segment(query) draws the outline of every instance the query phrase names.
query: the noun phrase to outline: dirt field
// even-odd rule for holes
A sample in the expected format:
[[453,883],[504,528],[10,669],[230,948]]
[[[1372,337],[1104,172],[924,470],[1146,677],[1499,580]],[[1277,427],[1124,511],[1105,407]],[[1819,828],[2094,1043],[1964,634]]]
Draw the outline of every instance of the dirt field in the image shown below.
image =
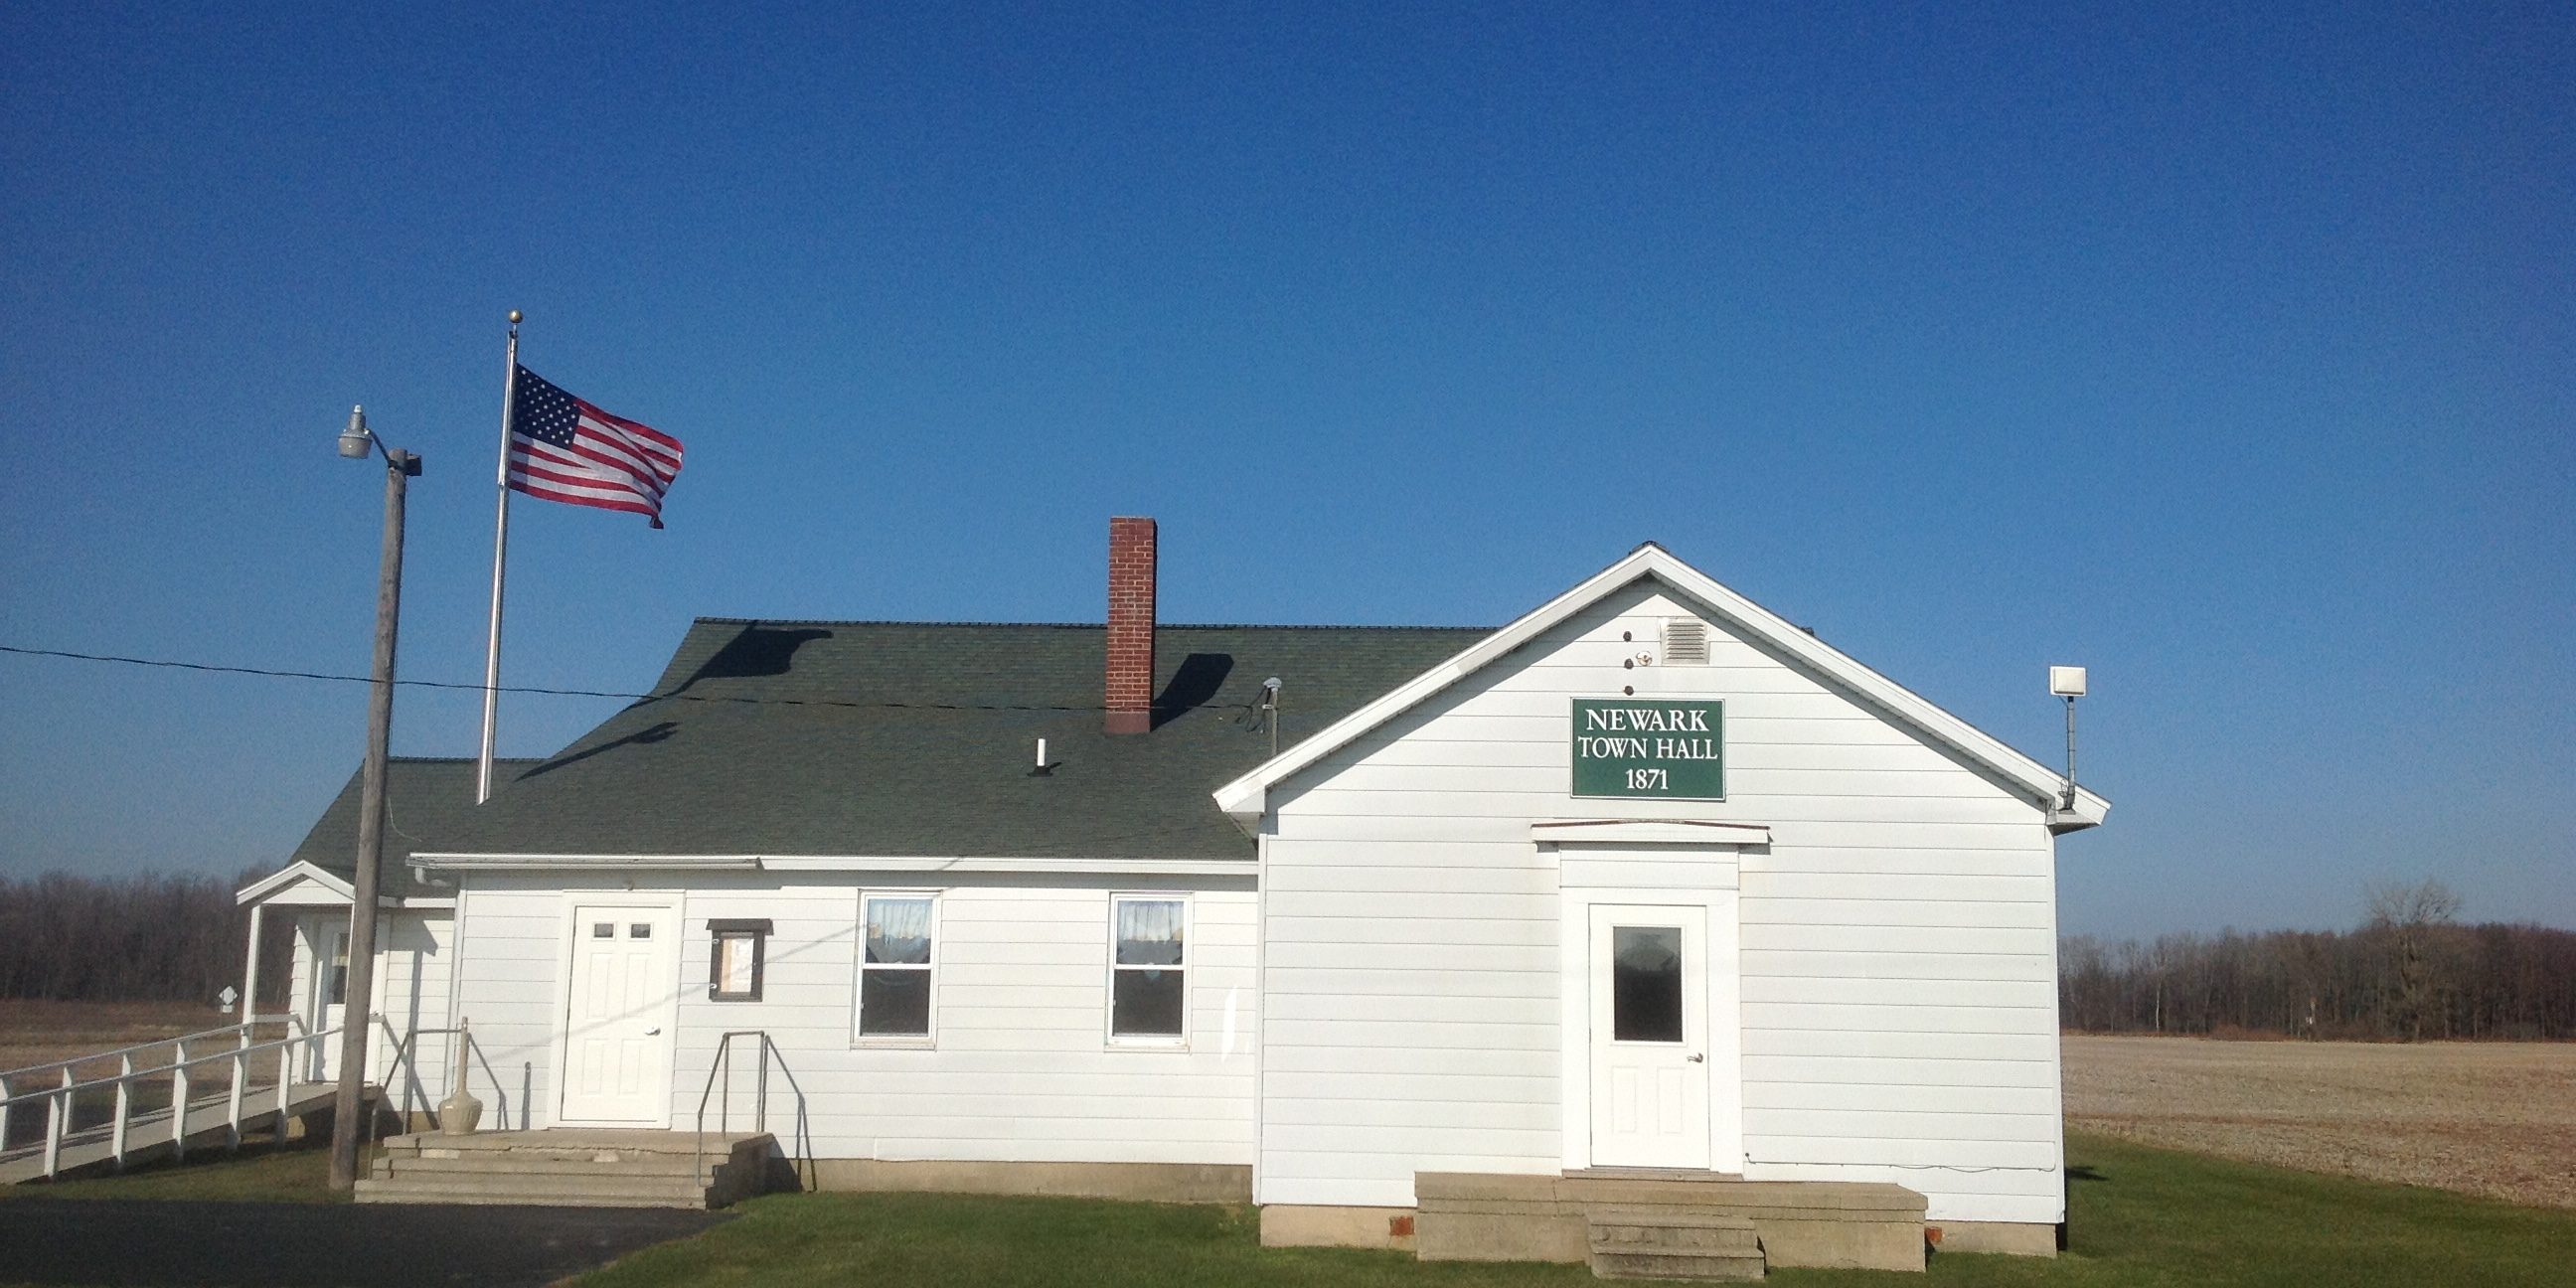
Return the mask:
[[2455,1190],[2535,1205],[2576,1207],[2576,1044],[2379,1044],[2211,1041],[2180,1038],[2070,1036],[2064,1039],[2066,1115],[2069,1127],[2249,1161]]
[[70,1003],[0,1000],[0,1072],[231,1024],[233,1018],[208,1005],[188,1003]]
[[[223,1026],[232,1019],[211,1006],[181,1003],[80,1004],[0,1000],[0,1073]],[[113,1090],[96,1087],[75,1096],[71,1126],[76,1128],[104,1120],[113,1110]],[[2,1148],[30,1143],[45,1129],[45,1112],[37,1106],[23,1106],[11,1114]],[[174,1089],[166,1073],[141,1077],[130,1086],[138,1108],[165,1106]],[[196,1065],[191,1074],[191,1096],[228,1089],[232,1072],[228,1061]],[[60,1070],[49,1069],[11,1080],[10,1092],[22,1095],[59,1084]],[[88,1061],[74,1068],[74,1077],[84,1082],[117,1074],[117,1060]],[[171,1050],[164,1045],[137,1054],[138,1070],[168,1062]],[[254,1064],[250,1086],[269,1080],[267,1064]],[[201,1056],[222,1048],[219,1041],[190,1053]]]

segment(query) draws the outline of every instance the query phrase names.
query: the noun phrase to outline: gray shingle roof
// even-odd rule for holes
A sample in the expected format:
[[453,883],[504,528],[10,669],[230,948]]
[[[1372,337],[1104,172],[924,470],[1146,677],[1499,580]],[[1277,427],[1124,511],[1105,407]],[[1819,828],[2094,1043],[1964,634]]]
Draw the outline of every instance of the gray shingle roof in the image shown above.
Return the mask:
[[[387,796],[388,825],[384,839],[384,866],[378,879],[386,896],[448,895],[451,889],[419,887],[405,863],[412,853],[447,849],[473,809],[477,764],[475,759],[395,757],[388,761]],[[354,873],[363,767],[354,772],[296,849],[289,862],[309,862],[346,879]],[[496,781],[542,762],[530,759],[495,759]]]
[[[1212,790],[1269,757],[1272,739],[1253,714],[1265,677],[1283,678],[1282,749],[1488,634],[1483,628],[1160,626],[1155,729],[1146,735],[1109,736],[1101,730],[1106,631],[1098,625],[753,621],[699,618],[687,633],[654,691],[557,755],[516,772],[437,849],[456,853],[675,854],[1147,858],[1250,858],[1253,846],[1213,804]],[[1035,741],[1047,738],[1052,772],[1033,775]]]

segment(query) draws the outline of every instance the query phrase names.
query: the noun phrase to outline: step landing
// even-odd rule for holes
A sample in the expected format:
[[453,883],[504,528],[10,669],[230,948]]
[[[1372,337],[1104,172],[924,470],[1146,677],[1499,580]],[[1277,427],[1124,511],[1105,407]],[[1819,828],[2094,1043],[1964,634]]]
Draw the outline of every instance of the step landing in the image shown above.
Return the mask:
[[1925,1198],[1900,1186],[1876,1182],[1750,1181],[1711,1173],[1655,1176],[1576,1174],[1416,1173],[1416,1253],[1424,1260],[1531,1260],[1582,1263],[1593,1259],[1596,1217],[1607,1212],[1627,1216],[1633,1228],[1642,1213],[1670,1223],[1702,1217],[1731,1217],[1750,1222],[1765,1266],[1924,1270]]
[[634,1130],[567,1129],[451,1136],[432,1132],[389,1137],[355,1191],[359,1202],[604,1207],[718,1208],[768,1189],[778,1149],[768,1133],[709,1134],[701,1140],[696,1133]]

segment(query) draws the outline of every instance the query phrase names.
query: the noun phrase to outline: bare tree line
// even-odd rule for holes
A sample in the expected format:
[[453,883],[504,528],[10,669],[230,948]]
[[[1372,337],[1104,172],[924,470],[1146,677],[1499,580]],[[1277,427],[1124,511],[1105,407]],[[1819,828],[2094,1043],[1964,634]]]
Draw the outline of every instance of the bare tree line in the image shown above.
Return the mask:
[[2112,942],[2072,935],[2060,941],[2060,1023],[2081,1031],[2199,1034],[2267,1034],[2343,1040],[2499,1039],[2556,1040],[2576,1038],[2576,932],[2526,924],[2458,924],[2459,897],[2438,882],[2370,888],[2363,923],[2352,931],[2185,934]]
[[[72,1001],[201,1001],[211,1005],[225,986],[239,987],[246,959],[247,911],[235,905],[234,890],[268,873],[254,868],[231,881],[212,875],[152,874],[107,878],[51,873],[17,881],[0,875],[0,998]],[[286,994],[291,938],[287,917],[268,919],[261,969],[263,1002],[273,1005]]]

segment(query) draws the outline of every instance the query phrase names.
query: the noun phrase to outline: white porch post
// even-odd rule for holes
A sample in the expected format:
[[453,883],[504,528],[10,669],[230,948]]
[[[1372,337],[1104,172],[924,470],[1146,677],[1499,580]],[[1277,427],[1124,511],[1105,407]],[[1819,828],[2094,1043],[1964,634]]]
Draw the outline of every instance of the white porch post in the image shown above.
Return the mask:
[[[250,907],[245,969],[241,1005],[237,1052],[246,1052],[253,1041],[256,1018],[264,902],[253,902]],[[241,1143],[241,1118],[250,1065],[246,1054],[237,1054],[233,1064],[229,1108],[228,1148],[238,1151]]]
[[[260,981],[261,945],[265,904],[262,900],[251,904],[242,999],[242,1019],[247,1026],[257,1015],[258,986]],[[249,1034],[245,1028],[244,1045],[249,1043]]]

